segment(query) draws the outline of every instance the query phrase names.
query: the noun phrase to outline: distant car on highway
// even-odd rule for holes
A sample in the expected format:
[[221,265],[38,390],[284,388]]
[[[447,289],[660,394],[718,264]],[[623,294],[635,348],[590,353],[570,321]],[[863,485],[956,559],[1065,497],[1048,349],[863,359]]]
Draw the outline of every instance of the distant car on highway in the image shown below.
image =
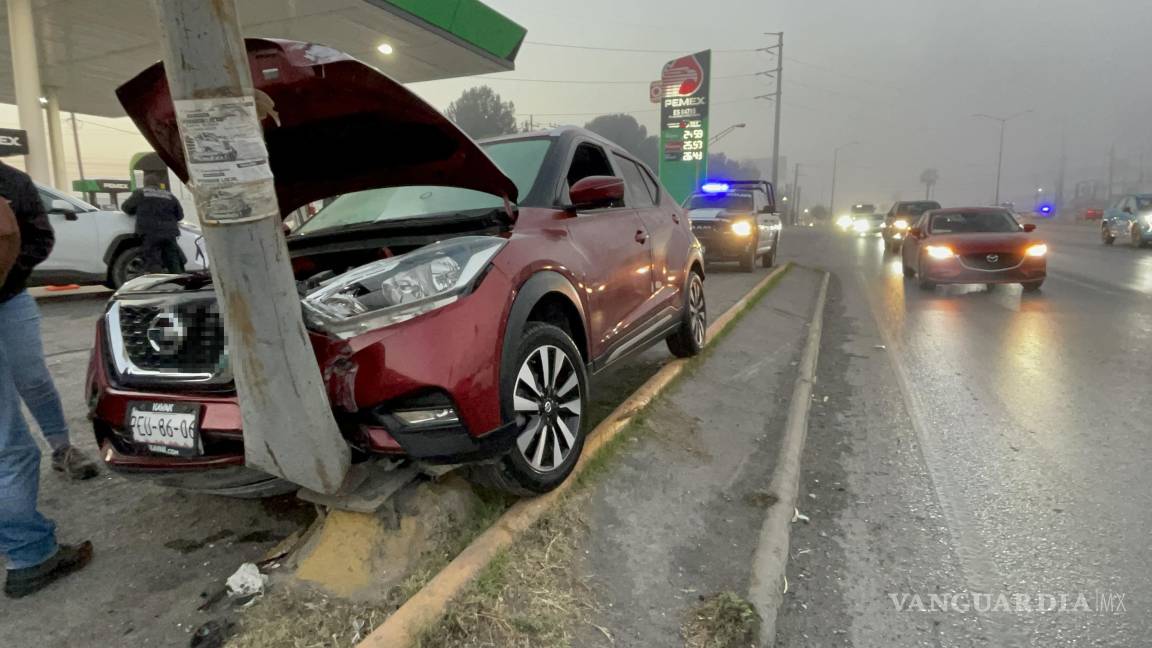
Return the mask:
[[1035,224],[1021,224],[1009,211],[1002,208],[965,207],[934,210],[925,213],[910,230],[902,249],[903,272],[906,278],[918,277],[919,288],[932,290],[939,284],[997,284],[1020,283],[1026,292],[1039,291],[1046,277],[1046,257],[1049,246],[1034,233]]
[[885,217],[882,231],[886,251],[894,252],[899,250],[910,228],[925,212],[936,209],[940,209],[941,205],[937,201],[925,200],[921,201],[901,201],[894,203]]
[[1105,209],[1101,221],[1101,239],[1103,244],[1112,245],[1118,238],[1126,240],[1134,247],[1143,248],[1152,242],[1152,194],[1129,194],[1120,197]]
[[[875,214],[876,208],[874,204],[863,203],[859,203],[852,206],[849,211],[837,218],[836,223],[839,228],[845,232],[864,233],[871,228],[872,222],[872,218]],[[858,231],[856,223],[860,220],[864,220],[866,227],[862,226],[865,232]]]
[[750,272],[758,259],[765,268],[774,266],[782,228],[781,222],[775,211],[773,191],[770,183],[763,181],[726,181],[705,183],[700,191],[692,194],[685,203],[694,234],[704,247],[705,262],[738,261],[741,271]]
[[[31,279],[33,285],[60,283],[103,284],[117,289],[127,281],[144,273],[141,240],[135,233],[135,219],[121,212],[102,210],[81,200],[37,184],[38,191],[55,233],[56,241],[51,255],[34,270]],[[187,259],[186,269],[190,271],[205,269],[206,263],[200,232],[191,226],[181,224],[181,235],[178,242]]]

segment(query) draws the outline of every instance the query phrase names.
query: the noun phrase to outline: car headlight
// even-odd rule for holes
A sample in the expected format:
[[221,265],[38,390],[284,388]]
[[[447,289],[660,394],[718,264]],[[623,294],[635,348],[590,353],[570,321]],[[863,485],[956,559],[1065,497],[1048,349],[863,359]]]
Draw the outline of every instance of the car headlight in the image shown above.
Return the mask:
[[1027,248],[1026,255],[1030,257],[1042,257],[1046,255],[1048,251],[1048,246],[1045,244],[1035,244]]
[[909,224],[907,220],[901,219],[893,221],[892,226],[894,229],[901,230],[905,230],[909,228]]
[[852,217],[848,215],[843,215],[838,218],[836,222],[839,227],[846,229],[852,225],[853,221]]
[[869,227],[869,223],[864,220],[856,220],[853,225],[853,228],[858,232],[864,232],[868,231]]
[[731,230],[735,235],[743,237],[750,236],[753,230],[752,223],[748,221],[737,221],[731,224]]
[[929,245],[924,248],[926,254],[934,259],[941,260],[952,258],[954,254],[951,248],[944,246]]
[[450,239],[429,245],[409,253],[367,264],[333,278],[305,297],[303,303],[308,320],[324,330],[344,338],[351,337],[367,331],[399,323],[448,305],[470,292],[486,267],[506,243],[506,239],[481,236],[470,236]]
[[1143,221],[1144,219],[1146,225],[1148,226],[1152,226],[1152,213],[1147,213],[1143,215]]

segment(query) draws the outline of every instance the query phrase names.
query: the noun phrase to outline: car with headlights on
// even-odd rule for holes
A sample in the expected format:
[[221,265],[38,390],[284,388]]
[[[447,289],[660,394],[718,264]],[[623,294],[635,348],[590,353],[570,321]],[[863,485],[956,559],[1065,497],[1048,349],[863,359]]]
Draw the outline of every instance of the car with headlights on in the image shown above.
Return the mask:
[[[335,199],[286,239],[308,334],[336,420],[357,461],[383,457],[432,464],[470,464],[469,474],[491,486],[519,494],[543,493],[562,483],[577,462],[589,430],[588,378],[661,341],[678,357],[697,355],[705,342],[704,263],[686,215],[649,169],[624,149],[584,129],[566,128],[475,142],[419,97],[373,68],[328,47],[265,39],[246,40],[252,69],[278,72],[254,77],[254,85],[273,102],[280,118],[261,121],[282,214],[318,200]],[[291,485],[245,466],[244,434],[216,292],[207,273],[143,276],[116,291],[99,323],[87,377],[87,396],[95,438],[110,469],[179,488],[237,496],[258,496],[281,492]],[[117,89],[119,99],[151,145],[182,179],[188,172],[163,69],[159,63]]]
[[1101,240],[1106,245],[1112,245],[1118,238],[1128,242],[1134,247],[1143,248],[1152,242],[1152,194],[1128,194],[1117,199],[1103,213],[1101,220]]
[[899,251],[902,243],[907,236],[909,228],[927,211],[942,208],[937,201],[923,200],[925,201],[899,201],[893,204],[885,216],[882,232],[886,251],[892,252]]
[[836,222],[842,231],[859,235],[865,235],[878,232],[883,221],[883,215],[877,217],[875,204],[859,203],[853,205],[848,212],[840,216]]
[[1039,291],[1046,277],[1046,261],[1048,246],[1035,232],[1035,224],[1021,224],[1008,210],[1001,208],[966,207],[934,210],[925,213],[910,230],[902,248],[903,275],[908,278],[917,277],[920,288],[930,290],[941,284],[997,284],[1020,283],[1027,292]]
[[782,223],[776,212],[772,185],[764,181],[717,181],[703,184],[701,190],[690,195],[685,202],[693,233],[703,246],[705,261],[710,262],[737,261],[741,270],[751,272],[758,259],[765,268],[774,266],[781,235]]

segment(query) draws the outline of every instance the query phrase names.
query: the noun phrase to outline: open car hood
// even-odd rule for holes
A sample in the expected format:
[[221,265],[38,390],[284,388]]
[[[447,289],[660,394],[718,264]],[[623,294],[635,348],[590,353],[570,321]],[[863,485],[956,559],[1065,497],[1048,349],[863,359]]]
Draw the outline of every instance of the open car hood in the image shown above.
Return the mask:
[[[272,99],[277,117],[266,116],[262,123],[282,215],[315,200],[373,188],[418,185],[461,187],[496,195],[515,203],[517,188],[476,143],[433,107],[381,72],[341,52],[325,46],[293,41],[247,38],[246,43],[253,85]],[[158,62],[116,89],[118,100],[163,161],[186,183],[188,173],[163,64]]]

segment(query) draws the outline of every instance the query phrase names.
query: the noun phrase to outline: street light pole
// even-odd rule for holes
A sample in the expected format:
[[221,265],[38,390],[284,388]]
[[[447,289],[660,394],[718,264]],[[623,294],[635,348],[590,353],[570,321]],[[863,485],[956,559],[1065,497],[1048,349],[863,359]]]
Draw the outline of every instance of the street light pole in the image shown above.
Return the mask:
[[155,0],[165,69],[180,133],[207,121],[196,115],[219,115],[220,126],[211,134],[225,145],[253,151],[242,178],[239,173],[213,178],[185,151],[192,187],[210,257],[210,269],[229,344],[228,354],[237,390],[244,434],[245,464],[327,495],[340,490],[350,465],[350,451],[337,426],[303,321],[298,295],[281,226],[273,176],[266,157],[258,157],[263,138],[245,44],[240,31],[235,0]]
[[783,31],[769,34],[777,36],[778,40],[776,48],[777,65],[775,76],[775,93],[774,102],[775,106],[773,152],[773,167],[771,179],[774,190],[778,187],[780,156],[780,138],[782,103],[781,98],[782,89],[783,51]]
[[834,157],[832,173],[831,192],[829,203],[829,210],[831,218],[835,219],[835,195],[837,178],[838,162],[838,157],[840,150],[859,143],[854,141],[843,145],[834,149]]
[[713,137],[709,143],[710,145],[714,144],[724,137],[733,132],[734,130],[747,127],[745,123],[740,123],[729,127]]
[[989,119],[1000,123],[1000,130],[997,171],[994,204],[998,206],[1000,203],[1000,197],[1003,155],[1006,123],[1011,120],[1034,111],[1030,109],[1005,117],[1001,117],[985,114],[974,114],[973,117]]

